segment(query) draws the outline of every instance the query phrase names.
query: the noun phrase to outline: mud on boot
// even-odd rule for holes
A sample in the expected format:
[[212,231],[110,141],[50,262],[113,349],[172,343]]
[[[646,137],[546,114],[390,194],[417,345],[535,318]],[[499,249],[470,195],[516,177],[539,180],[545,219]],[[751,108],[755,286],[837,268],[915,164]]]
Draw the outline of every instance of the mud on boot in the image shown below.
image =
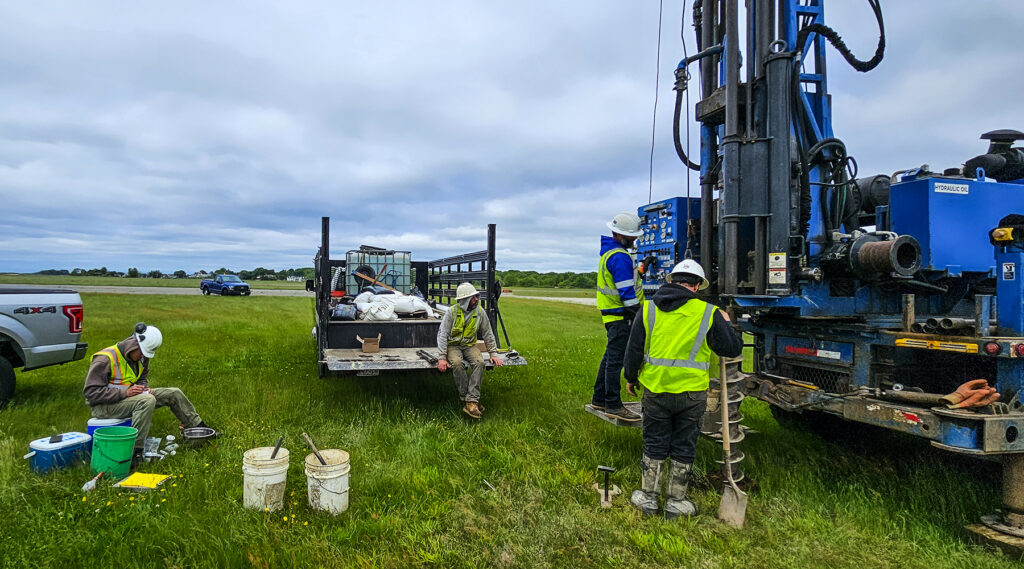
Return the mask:
[[660,494],[662,473],[664,465],[664,460],[656,460],[644,455],[641,462],[642,478],[642,489],[633,491],[630,500],[631,504],[647,516],[656,515],[659,509],[658,499]]
[[697,513],[695,505],[685,498],[692,469],[692,463],[679,463],[673,459],[668,470],[668,476],[664,514],[665,519],[674,519],[680,517],[691,517]]

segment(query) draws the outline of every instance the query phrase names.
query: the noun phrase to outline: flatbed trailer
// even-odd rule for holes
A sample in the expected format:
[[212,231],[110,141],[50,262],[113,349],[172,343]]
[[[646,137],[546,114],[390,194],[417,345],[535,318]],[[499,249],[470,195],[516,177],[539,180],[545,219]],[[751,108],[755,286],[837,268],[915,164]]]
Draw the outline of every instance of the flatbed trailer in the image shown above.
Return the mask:
[[[436,340],[441,321],[436,313],[425,317],[384,321],[362,320],[341,320],[331,315],[342,299],[363,286],[352,284],[379,277],[371,273],[375,267],[381,272],[392,263],[401,267],[396,275],[392,270],[393,284],[405,294],[421,291],[425,300],[443,311],[446,303],[454,300],[457,284],[470,281],[479,290],[481,303],[498,343],[497,354],[481,351],[488,369],[494,368],[489,359],[494,354],[506,365],[526,365],[527,361],[512,348],[498,305],[501,290],[495,279],[495,224],[488,225],[487,249],[430,261],[414,261],[409,253],[363,246],[359,251],[350,251],[344,259],[331,259],[330,254],[330,219],[322,217],[322,243],[314,259],[315,274],[311,286],[315,294],[317,360],[319,377],[343,375],[375,376],[383,372],[412,372],[436,369],[438,354]],[[379,352],[364,352],[360,339],[380,338]]]

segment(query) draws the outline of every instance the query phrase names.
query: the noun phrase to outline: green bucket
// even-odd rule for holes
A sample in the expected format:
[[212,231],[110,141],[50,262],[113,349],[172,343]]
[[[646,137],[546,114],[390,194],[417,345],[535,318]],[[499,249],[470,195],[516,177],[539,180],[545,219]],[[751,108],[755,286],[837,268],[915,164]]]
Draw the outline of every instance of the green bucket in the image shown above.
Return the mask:
[[91,468],[96,473],[105,472],[114,477],[119,478],[127,476],[130,471],[132,455],[138,431],[135,427],[113,426],[97,428],[93,434],[93,443],[91,459]]

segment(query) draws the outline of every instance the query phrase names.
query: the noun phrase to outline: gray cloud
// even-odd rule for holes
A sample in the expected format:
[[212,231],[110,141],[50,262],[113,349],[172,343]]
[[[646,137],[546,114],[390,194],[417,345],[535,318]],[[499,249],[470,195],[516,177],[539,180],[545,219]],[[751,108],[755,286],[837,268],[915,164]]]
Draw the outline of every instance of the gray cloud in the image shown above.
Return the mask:
[[[647,203],[657,6],[614,2],[530,2],[496,5],[443,1],[381,5],[350,2],[283,4],[269,2],[132,4],[110,2],[13,4],[0,9],[0,270],[31,271],[54,267],[158,268],[287,267],[308,265],[319,241],[319,216],[332,216],[332,249],[339,252],[365,243],[412,250],[421,259],[483,248],[486,222],[498,223],[499,261],[504,268],[593,271],[598,239],[609,216]],[[952,166],[985,149],[976,136],[989,128],[1023,127],[1015,96],[1022,86],[1014,49],[1024,7],[1010,0],[975,3],[967,14],[959,2],[941,0],[923,10],[908,3],[885,6],[889,46],[884,63],[870,74],[855,74],[831,49],[828,54],[836,129],[866,172],[889,172],[927,162],[936,167]],[[684,194],[687,175],[674,156],[670,138],[672,70],[680,57],[679,6],[665,3],[653,199]],[[828,19],[862,58],[874,50],[875,25],[865,2],[831,2]]]

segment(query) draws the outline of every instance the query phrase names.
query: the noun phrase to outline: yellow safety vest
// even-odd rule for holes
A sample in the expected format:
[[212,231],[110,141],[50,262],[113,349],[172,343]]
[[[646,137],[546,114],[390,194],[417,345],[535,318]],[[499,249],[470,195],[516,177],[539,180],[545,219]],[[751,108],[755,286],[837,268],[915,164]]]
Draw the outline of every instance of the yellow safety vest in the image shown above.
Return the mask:
[[[635,306],[644,300],[642,281],[634,263],[634,275],[631,281],[614,282],[614,277],[606,265],[612,255],[620,253],[627,255],[633,262],[633,258],[624,248],[614,248],[606,252],[600,257],[599,268],[597,274],[597,290],[596,297],[598,309],[602,311],[602,320],[604,324],[624,319],[622,313],[610,314],[605,311],[613,309],[619,309],[629,306]],[[635,299],[630,299],[624,303],[617,289],[631,285],[635,288]]]
[[639,382],[654,393],[677,393],[708,390],[709,384],[709,374],[711,351],[705,339],[712,323],[716,306],[697,299],[691,299],[674,311],[666,312],[659,309],[653,301],[645,301],[641,311],[646,333],[644,353],[644,362],[639,375]]
[[453,318],[453,322],[448,341],[449,345],[472,346],[477,342],[477,333],[479,321],[480,306],[478,305],[473,311],[468,320],[465,318],[465,314],[457,303],[451,306],[455,312]]
[[139,362],[139,371],[137,374],[129,364],[126,358],[120,352],[116,345],[98,351],[92,357],[106,356],[110,361],[110,384],[120,387],[126,387],[135,384],[139,379],[144,370],[143,361]]

